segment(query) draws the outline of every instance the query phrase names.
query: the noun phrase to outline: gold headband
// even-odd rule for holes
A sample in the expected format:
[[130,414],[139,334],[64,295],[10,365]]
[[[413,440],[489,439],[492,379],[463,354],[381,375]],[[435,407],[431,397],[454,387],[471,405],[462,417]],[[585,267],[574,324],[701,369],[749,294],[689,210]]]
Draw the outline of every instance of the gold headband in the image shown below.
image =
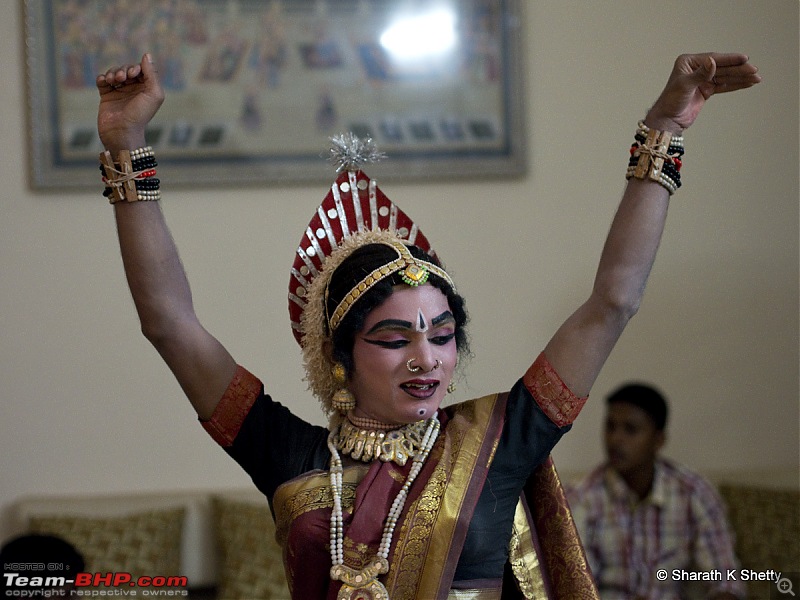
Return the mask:
[[[404,283],[410,286],[415,287],[426,283],[431,272],[444,280],[455,290],[455,285],[447,273],[436,265],[430,262],[415,258],[410,252],[405,244],[398,240],[379,242],[397,251],[397,258],[382,266],[375,269],[354,286],[350,291],[339,303],[331,315],[325,314],[330,332],[335,331],[350,309],[360,297],[382,280],[398,272],[402,272],[401,277]],[[327,314],[328,288],[331,279],[328,279],[325,291],[325,305]]]

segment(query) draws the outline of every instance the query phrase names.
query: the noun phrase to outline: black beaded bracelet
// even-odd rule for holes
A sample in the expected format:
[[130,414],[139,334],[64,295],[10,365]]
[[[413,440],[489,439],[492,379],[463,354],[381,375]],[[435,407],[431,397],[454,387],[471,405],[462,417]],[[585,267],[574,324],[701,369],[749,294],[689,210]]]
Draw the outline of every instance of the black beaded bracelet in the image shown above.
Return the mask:
[[108,151],[101,153],[100,158],[100,169],[106,186],[103,192],[103,196],[107,197],[112,204],[121,201],[133,202],[140,201],[154,201],[160,199],[160,180],[155,177],[157,163],[151,146],[129,150],[121,150],[117,161],[113,161]]
[[158,164],[154,156],[149,156],[138,159],[132,160],[131,163],[134,170],[142,170],[152,168],[158,165]]
[[160,179],[153,177],[148,178],[135,180],[135,185],[137,190],[154,190],[160,188]]

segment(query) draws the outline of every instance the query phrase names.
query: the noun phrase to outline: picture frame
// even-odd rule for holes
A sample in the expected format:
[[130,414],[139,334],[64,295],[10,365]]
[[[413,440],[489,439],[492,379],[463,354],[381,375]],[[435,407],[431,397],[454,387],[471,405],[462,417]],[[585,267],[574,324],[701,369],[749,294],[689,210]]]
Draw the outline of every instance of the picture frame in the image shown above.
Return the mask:
[[330,136],[348,131],[372,139],[388,159],[369,169],[382,179],[434,179],[521,176],[526,169],[519,0],[442,0],[434,3],[411,0],[136,0],[123,11],[107,0],[25,0],[30,163],[30,180],[32,188],[98,188],[97,158],[102,149],[96,126],[98,95],[94,78],[110,67],[138,62],[144,52],[151,52],[167,98],[147,129],[146,138],[159,159],[159,176],[171,185],[291,184],[330,181],[334,168],[325,161]]

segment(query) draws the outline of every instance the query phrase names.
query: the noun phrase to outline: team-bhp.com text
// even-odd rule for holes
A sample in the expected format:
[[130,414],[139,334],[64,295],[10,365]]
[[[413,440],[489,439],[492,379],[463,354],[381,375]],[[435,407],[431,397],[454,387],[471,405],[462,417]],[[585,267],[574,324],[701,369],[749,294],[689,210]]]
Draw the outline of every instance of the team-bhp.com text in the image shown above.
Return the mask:
[[122,572],[113,572],[109,573],[78,573],[72,579],[61,576],[29,576],[18,573],[2,573],[7,596],[22,598],[45,598],[63,596],[67,587],[72,588],[71,595],[84,596],[186,596],[187,576],[134,576],[130,573]]

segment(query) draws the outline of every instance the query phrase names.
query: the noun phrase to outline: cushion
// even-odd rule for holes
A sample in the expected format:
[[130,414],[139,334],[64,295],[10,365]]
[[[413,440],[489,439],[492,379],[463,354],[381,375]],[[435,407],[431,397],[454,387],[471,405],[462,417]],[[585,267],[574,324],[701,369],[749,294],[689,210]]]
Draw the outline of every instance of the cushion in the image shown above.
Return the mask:
[[229,600],[286,599],[290,597],[283,566],[281,549],[275,539],[275,526],[266,501],[259,503],[231,499],[217,496],[212,499],[215,533],[220,554],[218,597]]
[[[731,484],[720,484],[719,491],[727,507],[730,524],[735,534],[735,550],[743,568],[758,571],[769,569],[785,573],[797,572],[800,562],[800,491]],[[751,598],[769,598],[775,584],[748,582],[748,592]]]
[[82,554],[86,564],[86,573],[128,572],[133,576],[178,576],[180,567],[180,548],[185,509],[177,508],[131,514],[117,517],[95,518],[70,515],[47,515],[30,517],[29,528],[32,533],[51,534],[62,538],[69,542]]

